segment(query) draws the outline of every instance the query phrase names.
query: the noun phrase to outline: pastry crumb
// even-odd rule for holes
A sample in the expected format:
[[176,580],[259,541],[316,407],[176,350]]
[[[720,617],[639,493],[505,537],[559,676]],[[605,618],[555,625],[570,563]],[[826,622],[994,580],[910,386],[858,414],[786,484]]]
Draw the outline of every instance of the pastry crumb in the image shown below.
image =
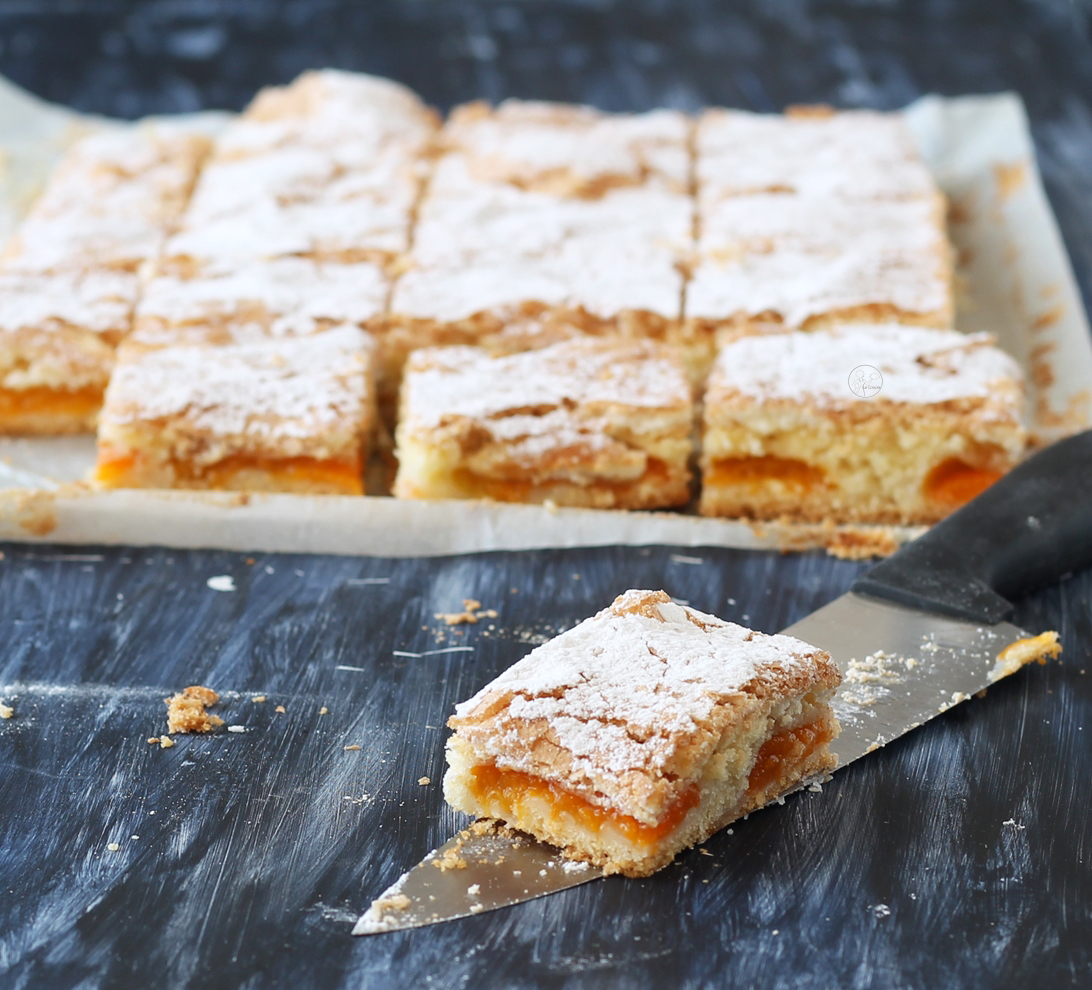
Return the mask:
[[354,745],[347,745],[343,747],[343,751],[357,751],[362,748],[358,745],[352,744]]
[[457,613],[435,613],[435,617],[450,626],[465,624],[475,624],[482,618],[496,618],[499,614],[493,609],[482,610],[481,602],[473,599],[463,599],[464,611]]
[[152,745],[158,744],[162,748],[170,748],[176,745],[174,741],[169,735],[162,735],[150,737],[147,742]]
[[247,731],[244,725],[235,724],[235,725],[229,725],[227,731],[233,733],[244,733]]
[[11,719],[14,715],[14,707],[1,703],[0,704],[0,719]]
[[422,786],[431,784],[431,779],[427,776],[423,776],[418,779],[418,784]]
[[286,713],[286,709],[284,705],[279,705],[275,707],[275,712],[279,713],[284,714]]
[[206,733],[223,724],[223,719],[206,711],[207,707],[216,704],[219,700],[219,696],[215,691],[203,686],[191,685],[181,692],[164,699],[167,705],[168,734],[197,732]]
[[112,852],[116,852],[120,850],[120,843],[112,842],[107,845],[107,849]]
[[322,706],[319,710],[318,715],[328,715],[329,711],[328,707]]
[[250,700],[254,703],[263,703],[267,701],[267,697],[264,695],[256,695],[252,696]]

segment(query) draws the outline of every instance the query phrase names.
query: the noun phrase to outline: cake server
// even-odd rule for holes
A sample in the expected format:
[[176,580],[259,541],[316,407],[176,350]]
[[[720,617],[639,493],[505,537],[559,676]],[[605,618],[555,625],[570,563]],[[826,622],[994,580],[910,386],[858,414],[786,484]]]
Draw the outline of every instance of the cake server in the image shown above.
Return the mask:
[[[979,692],[1042,653],[1052,640],[1031,641],[1031,634],[1005,621],[1013,609],[1009,599],[1040,588],[1092,563],[1092,434],[1092,430],[1059,442],[1035,454],[972,501],[860,577],[850,591],[782,631],[828,651],[844,675],[834,706],[843,731],[832,747],[842,767]],[[603,876],[599,869],[565,860],[556,849],[524,836],[510,837],[472,828],[440,847],[388,889],[357,922],[353,934],[376,934],[474,915],[551,893]]]

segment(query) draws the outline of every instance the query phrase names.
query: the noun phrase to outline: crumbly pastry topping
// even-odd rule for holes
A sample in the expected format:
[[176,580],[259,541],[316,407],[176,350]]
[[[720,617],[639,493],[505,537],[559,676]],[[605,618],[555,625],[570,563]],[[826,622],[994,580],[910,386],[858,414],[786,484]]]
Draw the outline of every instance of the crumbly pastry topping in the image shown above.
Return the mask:
[[558,307],[579,307],[606,319],[624,311],[645,310],[673,320],[679,316],[683,281],[677,263],[690,249],[691,203],[686,196],[661,189],[623,188],[597,199],[561,199],[545,194],[477,182],[467,175],[465,161],[449,155],[439,163],[420,213],[409,269],[396,285],[391,308],[397,313],[447,320],[462,319],[481,312],[534,301]]
[[128,329],[130,316],[138,293],[137,276],[124,272],[98,271],[83,273],[44,274],[0,273],[0,335],[27,328],[74,327],[109,338],[119,336]]
[[[837,684],[838,675],[827,654],[788,636],[767,636],[673,602],[664,592],[628,591],[602,612],[537,648],[456,709],[448,724],[458,732],[486,722],[492,730],[475,735],[475,745],[494,756],[499,766],[533,773],[541,760],[566,762],[564,776],[574,779],[611,778],[635,787],[635,780],[691,771],[702,762],[692,751],[696,740],[715,745],[717,732],[710,733],[716,710],[747,695]],[[527,747],[530,739],[541,739],[540,746]]]
[[533,428],[532,421],[540,421],[546,430],[573,419],[573,409],[606,411],[610,406],[654,410],[689,410],[690,394],[686,378],[669,349],[648,342],[576,338],[536,351],[496,357],[472,347],[427,348],[414,353],[408,362],[403,402],[408,428],[429,430],[457,417],[485,424],[495,436],[522,436]]
[[632,115],[610,115],[582,106],[508,100],[492,110],[482,103],[456,108],[439,137],[446,147],[457,148],[468,157],[470,173],[478,180],[507,183],[522,188],[563,196],[596,197],[613,188],[659,180],[682,192],[687,188],[689,167],[688,143],[691,121],[681,112],[664,110]]
[[697,264],[687,294],[687,315],[699,318],[724,318],[740,315],[776,314],[789,327],[800,326],[814,316],[876,304],[888,304],[907,314],[946,314],[950,306],[949,249],[943,223],[942,204],[934,198],[893,201],[853,201],[837,198],[765,194],[725,198],[703,212]]
[[363,324],[383,311],[388,280],[378,266],[369,264],[322,264],[306,257],[251,261],[223,274],[202,274],[189,278],[164,273],[147,281],[137,312],[132,341],[151,346],[200,341],[227,343],[273,337],[306,335],[334,324]]
[[[967,335],[955,331],[891,324],[848,324],[829,329],[744,337],[722,346],[710,378],[708,401],[714,404],[724,391],[762,399],[785,399],[834,406],[865,402],[939,403],[968,398],[1005,400],[1011,405],[1021,394],[1022,372],[1014,359],[993,345],[993,337],[982,333]],[[850,389],[850,374],[859,366],[871,366],[882,374],[882,387],[873,397],[859,398]]]
[[886,198],[890,199],[929,198],[935,194],[935,181],[917,153],[901,115],[866,111],[847,111],[824,115],[793,115],[757,114],[739,110],[708,109],[699,117],[695,135],[697,183],[702,204],[710,204],[723,197],[764,192],[822,197],[833,196],[861,199]]
[[217,347],[183,346],[144,351],[123,347],[106,396],[100,438],[109,442],[120,427],[158,423],[186,450],[178,450],[198,464],[212,463],[237,450],[287,457],[299,456],[328,457],[343,453],[346,445],[358,448],[371,402],[368,368],[373,345],[369,335],[355,327],[339,327],[304,338],[288,338]]
[[156,254],[184,207],[209,143],[203,134],[180,126],[145,124],[127,130],[109,130],[83,139],[68,152],[5,251],[3,264],[8,271],[41,272],[113,269],[135,271],[142,261]]

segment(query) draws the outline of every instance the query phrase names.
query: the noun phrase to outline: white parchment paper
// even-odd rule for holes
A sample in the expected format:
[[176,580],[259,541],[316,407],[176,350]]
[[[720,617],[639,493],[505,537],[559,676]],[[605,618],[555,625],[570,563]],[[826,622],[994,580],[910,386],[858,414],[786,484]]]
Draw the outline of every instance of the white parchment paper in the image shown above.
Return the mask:
[[[402,556],[561,546],[670,544],[682,547],[719,546],[795,549],[821,545],[847,557],[887,552],[917,531],[909,528],[760,525],[667,512],[598,511],[472,502],[412,502],[388,498],[131,491],[97,492],[79,483],[94,463],[93,437],[35,439],[0,438],[0,539]],[[1022,102],[1013,94],[956,98],[925,97],[903,111],[921,152],[951,203],[950,232],[957,254],[957,328],[966,331],[988,330],[1026,368],[1029,378],[1029,421],[1037,442],[1046,443],[1092,425],[1092,337],[1063,243],[1043,190]],[[86,116],[45,103],[0,79],[0,237],[9,234],[67,144],[90,129],[127,125]],[[224,115],[206,114],[209,128],[220,126]]]

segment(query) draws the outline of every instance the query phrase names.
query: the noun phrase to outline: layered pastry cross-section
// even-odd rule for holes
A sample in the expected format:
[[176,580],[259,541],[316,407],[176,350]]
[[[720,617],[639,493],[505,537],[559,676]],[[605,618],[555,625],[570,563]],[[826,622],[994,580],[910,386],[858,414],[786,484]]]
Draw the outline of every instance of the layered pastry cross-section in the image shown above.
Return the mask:
[[399,466],[393,494],[406,498],[476,498],[602,508],[652,508],[685,504],[689,498],[689,458],[693,410],[689,384],[675,352],[664,344],[607,338],[567,340],[536,351],[499,356],[468,346],[422,349],[411,354],[402,388],[396,452]]
[[374,346],[368,334],[356,327],[338,327],[306,336],[215,346],[181,345],[150,349],[123,344],[107,391],[99,426],[97,482],[109,488],[187,488],[362,495],[362,477],[374,416],[374,393],[371,364]]
[[725,344],[717,356],[705,398],[701,461],[702,489],[700,508],[703,514],[839,522],[926,523],[938,520],[973,497],[1015,465],[1025,450],[1023,379],[1019,366],[984,334],[971,335],[916,326],[849,324],[823,330],[743,337]]
[[829,703],[841,677],[826,653],[788,636],[767,636],[672,602],[664,592],[628,591],[602,612],[536,649],[458,707],[451,719],[443,793],[455,809],[502,822],[562,848],[567,856],[632,876],[645,876],[666,865],[680,851],[704,839],[738,817],[769,802],[807,778],[834,768],[829,744],[839,731]]

